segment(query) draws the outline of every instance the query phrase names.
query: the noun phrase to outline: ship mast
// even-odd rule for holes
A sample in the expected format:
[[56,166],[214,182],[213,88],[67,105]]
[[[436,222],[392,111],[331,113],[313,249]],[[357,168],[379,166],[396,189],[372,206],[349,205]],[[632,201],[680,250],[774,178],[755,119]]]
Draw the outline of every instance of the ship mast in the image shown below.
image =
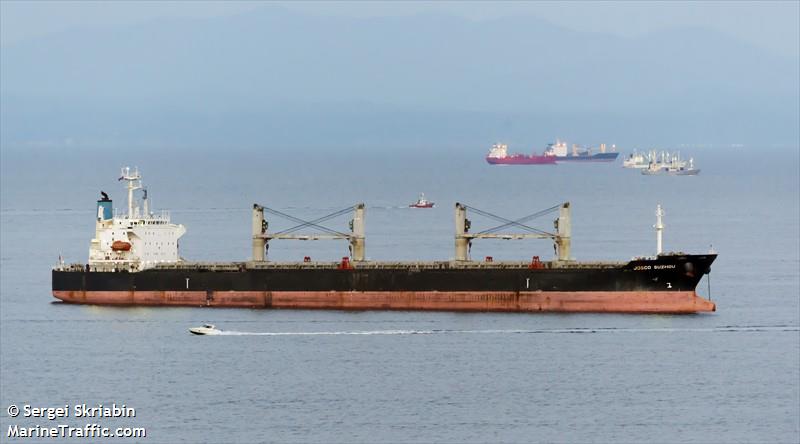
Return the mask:
[[117,180],[125,180],[129,183],[127,184],[128,196],[128,218],[131,219],[134,217],[133,206],[134,201],[133,194],[134,191],[142,188],[141,183],[141,177],[138,171],[138,168],[131,169],[130,167],[125,167],[121,169],[121,177]]
[[662,217],[664,214],[663,209],[659,203],[656,210],[656,223],[653,227],[656,229],[657,239],[657,255],[661,255],[663,250],[662,249],[662,235],[664,227]]

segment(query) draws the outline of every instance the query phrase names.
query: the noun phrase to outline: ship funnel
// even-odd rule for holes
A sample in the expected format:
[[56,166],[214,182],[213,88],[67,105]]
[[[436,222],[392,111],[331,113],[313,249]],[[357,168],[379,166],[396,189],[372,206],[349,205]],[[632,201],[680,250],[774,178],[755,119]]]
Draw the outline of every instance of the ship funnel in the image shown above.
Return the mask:
[[105,192],[101,191],[101,198],[97,202],[97,220],[100,221],[108,220],[112,219],[113,215],[113,203],[112,201]]

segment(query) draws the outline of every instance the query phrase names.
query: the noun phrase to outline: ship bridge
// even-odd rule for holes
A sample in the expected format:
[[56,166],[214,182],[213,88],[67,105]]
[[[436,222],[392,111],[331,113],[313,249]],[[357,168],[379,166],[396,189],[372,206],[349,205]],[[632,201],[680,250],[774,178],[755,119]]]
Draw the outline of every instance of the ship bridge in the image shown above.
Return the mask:
[[[178,251],[178,241],[186,231],[185,226],[171,223],[169,212],[163,211],[156,213],[150,211],[147,189],[142,186],[141,176],[138,170],[127,167],[121,169],[120,181],[126,181],[128,194],[127,213],[121,214],[115,211],[113,202],[105,192],[101,192],[101,198],[97,202],[97,211],[94,238],[90,241],[89,266],[96,270],[120,270],[137,271],[153,267],[160,264],[177,262],[181,260]],[[135,199],[134,192],[141,190],[141,199]]]

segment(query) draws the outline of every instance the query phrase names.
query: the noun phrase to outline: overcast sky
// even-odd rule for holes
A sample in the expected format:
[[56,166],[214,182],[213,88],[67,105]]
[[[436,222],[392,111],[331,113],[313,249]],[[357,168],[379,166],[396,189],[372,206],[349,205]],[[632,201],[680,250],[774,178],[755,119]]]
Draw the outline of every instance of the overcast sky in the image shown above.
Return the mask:
[[[768,1],[659,2],[655,1],[527,2],[328,2],[313,2],[275,3],[290,9],[314,14],[359,17],[405,15],[431,12],[452,14],[476,20],[484,20],[512,15],[532,15],[569,28],[628,36],[682,26],[696,26],[714,29],[786,57],[797,58],[800,53],[800,1]],[[204,1],[200,2],[176,1],[129,2],[125,1],[33,1],[1,0],[0,5],[0,38],[2,45],[11,45],[22,40],[77,27],[96,27],[121,26],[173,17],[198,19],[246,12],[265,4],[257,1],[231,2]]]

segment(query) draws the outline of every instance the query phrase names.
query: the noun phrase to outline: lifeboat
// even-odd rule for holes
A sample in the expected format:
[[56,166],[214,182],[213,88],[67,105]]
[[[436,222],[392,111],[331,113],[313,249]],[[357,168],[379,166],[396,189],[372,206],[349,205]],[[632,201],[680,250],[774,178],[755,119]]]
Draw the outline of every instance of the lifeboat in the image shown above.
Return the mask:
[[130,251],[131,247],[132,247],[131,243],[123,241],[117,240],[112,243],[111,248],[114,251]]

